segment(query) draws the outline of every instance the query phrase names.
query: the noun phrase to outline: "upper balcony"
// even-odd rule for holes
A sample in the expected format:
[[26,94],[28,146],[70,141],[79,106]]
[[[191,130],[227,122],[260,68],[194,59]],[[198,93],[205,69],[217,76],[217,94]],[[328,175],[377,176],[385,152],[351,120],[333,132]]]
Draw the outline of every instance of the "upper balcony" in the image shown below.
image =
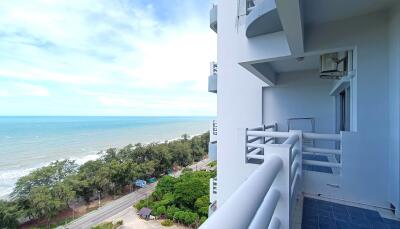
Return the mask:
[[275,0],[246,0],[246,15],[247,13],[246,22],[246,36],[249,38],[255,37],[260,35],[272,33],[284,30],[283,29],[282,24],[276,7]]
[[217,5],[214,4],[210,10],[210,27],[213,31],[217,33],[217,15],[218,9]]
[[208,78],[208,91],[213,93],[217,93],[217,63],[215,62],[211,62],[210,65],[210,74]]
[[217,131],[218,133],[217,126],[217,122],[216,120],[212,120],[210,124],[210,142],[216,142],[217,140]]

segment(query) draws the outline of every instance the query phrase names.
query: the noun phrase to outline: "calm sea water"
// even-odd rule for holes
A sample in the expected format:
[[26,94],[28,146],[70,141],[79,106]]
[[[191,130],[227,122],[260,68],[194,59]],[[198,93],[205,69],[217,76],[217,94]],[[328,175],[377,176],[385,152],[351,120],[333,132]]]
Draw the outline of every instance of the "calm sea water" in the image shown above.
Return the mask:
[[98,157],[97,152],[112,147],[119,147],[140,142],[145,143],[175,139],[179,137],[184,133],[191,135],[207,132],[211,117],[0,117],[0,197],[10,193],[17,179],[33,170],[56,160],[69,158],[76,160],[80,164]]

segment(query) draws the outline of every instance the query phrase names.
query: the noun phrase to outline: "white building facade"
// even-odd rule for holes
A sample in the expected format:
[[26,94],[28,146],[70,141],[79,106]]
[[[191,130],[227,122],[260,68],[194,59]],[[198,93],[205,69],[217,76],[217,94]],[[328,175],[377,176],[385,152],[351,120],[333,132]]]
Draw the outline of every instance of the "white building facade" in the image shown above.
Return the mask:
[[[218,128],[217,180],[216,201],[217,210],[202,227],[206,228],[229,228],[274,228],[292,228],[296,223],[295,208],[304,196],[392,211],[394,218],[400,217],[400,20],[400,2],[396,0],[234,0],[219,0],[210,13],[210,26],[218,35],[218,83],[216,88],[218,104],[217,120]],[[223,216],[236,219],[227,225]]]

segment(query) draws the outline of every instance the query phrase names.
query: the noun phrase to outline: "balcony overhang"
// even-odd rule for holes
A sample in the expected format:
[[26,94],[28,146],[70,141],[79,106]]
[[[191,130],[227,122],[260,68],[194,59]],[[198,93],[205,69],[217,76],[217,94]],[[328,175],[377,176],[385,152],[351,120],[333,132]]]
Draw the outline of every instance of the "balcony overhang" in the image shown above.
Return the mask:
[[213,6],[210,10],[210,27],[213,31],[217,33],[217,15],[218,9],[217,5],[213,5]]
[[275,32],[282,31],[283,29],[276,5],[274,0],[264,0],[257,4],[246,17],[246,37],[250,38],[265,34],[273,33]]

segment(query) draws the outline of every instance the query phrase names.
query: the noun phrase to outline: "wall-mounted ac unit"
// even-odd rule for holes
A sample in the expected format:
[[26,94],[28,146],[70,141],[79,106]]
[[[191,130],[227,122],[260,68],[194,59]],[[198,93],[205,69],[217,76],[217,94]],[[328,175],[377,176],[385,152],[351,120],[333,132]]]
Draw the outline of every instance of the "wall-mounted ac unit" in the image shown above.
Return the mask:
[[352,53],[351,51],[344,51],[342,52],[338,52],[325,54],[321,55],[320,60],[320,78],[325,79],[340,79],[348,74],[349,70],[353,69],[351,65],[352,59],[353,58],[348,56],[353,54]]

